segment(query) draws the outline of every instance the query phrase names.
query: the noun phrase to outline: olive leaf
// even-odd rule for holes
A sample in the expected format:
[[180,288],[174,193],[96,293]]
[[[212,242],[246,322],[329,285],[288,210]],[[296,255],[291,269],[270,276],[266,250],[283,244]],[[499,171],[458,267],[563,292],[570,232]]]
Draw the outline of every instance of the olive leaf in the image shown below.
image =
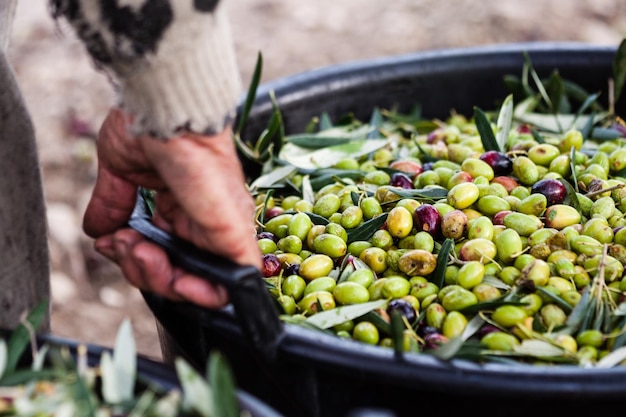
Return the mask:
[[450,252],[454,245],[454,240],[450,238],[446,238],[441,247],[438,253],[436,263],[436,267],[431,276],[430,281],[435,284],[438,288],[442,288],[445,281],[445,272],[447,268],[448,261]]
[[392,333],[391,326],[386,320],[382,318],[380,314],[375,311],[370,311],[362,316],[362,319],[371,322],[382,334],[389,335]]
[[234,378],[224,356],[219,352],[214,352],[210,355],[208,367],[208,380],[213,392],[213,400],[215,411],[215,416],[226,417],[240,417],[239,409],[236,394],[236,390]]
[[382,213],[382,214],[371,219],[363,223],[357,227],[348,231],[347,243],[349,244],[356,241],[363,241],[367,240],[384,224],[387,219],[388,213]]
[[261,78],[263,64],[263,60],[262,53],[259,51],[257,55],[257,59],[252,77],[244,105],[241,112],[235,133],[238,138],[241,132],[242,132],[247,121],[256,96],[256,92]]
[[268,173],[260,176],[253,181],[249,186],[250,192],[254,193],[260,189],[272,188],[276,184],[292,175],[296,171],[296,167],[289,165],[285,165],[280,167],[279,167]]
[[358,179],[364,176],[364,171],[354,170],[346,170],[332,169],[326,168],[328,169],[321,169],[316,172],[314,177],[310,178],[310,183],[313,190],[319,190],[326,185],[330,184],[336,181],[337,178],[343,178]]
[[505,99],[500,109],[498,117],[496,127],[497,125],[496,142],[499,150],[503,152],[506,150],[506,144],[507,144],[510,131],[513,120],[513,108],[514,110],[513,95],[509,94]]
[[0,339],[0,382],[6,370],[8,361],[8,350],[7,345],[4,339]]
[[578,330],[582,324],[585,316],[589,314],[590,296],[590,292],[587,287],[581,292],[581,297],[569,315],[566,321],[566,326],[574,330]]
[[137,360],[135,343],[129,319],[125,319],[121,324],[118,330],[115,341],[115,346],[112,354],[107,351],[103,352],[101,360],[101,366],[103,390],[103,395],[107,402],[114,404],[132,399],[134,392],[137,369]]
[[332,128],[333,126],[332,120],[327,112],[325,112],[320,116],[319,123],[319,130],[322,131],[327,130]]
[[287,162],[296,167],[306,169],[314,169],[331,167],[343,159],[348,158],[358,158],[364,156],[384,147],[390,143],[388,139],[383,140],[379,139],[353,140],[342,144],[314,150],[297,146],[291,143],[285,143],[279,154],[280,159]]
[[380,129],[384,121],[384,119],[378,107],[373,110],[369,123],[372,128],[367,135],[367,139],[377,139],[383,137],[380,132],[379,128]]
[[302,198],[303,200],[312,204],[314,203],[315,199],[315,195],[313,187],[311,183],[310,176],[311,175],[304,175],[302,178],[301,192]]
[[564,353],[564,349],[546,341],[534,339],[527,339],[522,341],[519,345],[513,346],[514,352],[537,358],[550,358],[561,357]]
[[492,125],[484,111],[478,107],[474,107],[474,120],[482,142],[483,147],[485,151],[503,151],[500,147],[496,138]]
[[565,313],[569,314],[572,310],[573,307],[568,303],[556,294],[542,287],[537,287],[536,290],[543,297],[549,299],[560,307]]
[[419,200],[422,199],[432,201],[447,197],[448,190],[442,187],[437,187],[418,189],[406,189],[390,187],[389,191],[403,198],[407,198]]
[[405,326],[404,322],[402,318],[403,316],[401,312],[393,309],[390,313],[391,338],[393,342],[393,346],[395,355],[399,357],[403,355],[404,349],[404,334]]
[[353,320],[362,316],[374,310],[385,307],[388,301],[383,299],[357,304],[343,306],[328,310],[321,311],[307,318],[306,322],[322,329],[328,329],[349,320]]
[[609,368],[620,365],[626,358],[626,347],[621,347],[614,350],[609,353],[603,357],[596,363],[595,368]]
[[184,411],[198,414],[203,417],[211,417],[215,415],[214,398],[211,387],[190,364],[180,357],[177,357],[174,363],[176,371],[180,381],[183,393],[183,401],[182,406]]
[[[566,190],[566,195],[563,201],[563,204],[569,205],[573,207],[576,211],[581,212],[580,202],[579,201],[575,190],[569,182],[563,178],[559,178],[559,180],[564,186]],[[576,178],[574,175],[573,179],[575,182],[576,188],[577,186]]]
[[590,139],[597,141],[609,141],[622,138],[623,137],[622,133],[618,130],[613,128],[607,127],[609,128],[601,127],[594,127],[591,132]]
[[7,354],[5,370],[5,374],[14,371],[17,367],[20,358],[25,350],[31,342],[31,331],[37,331],[43,322],[48,310],[49,302],[44,300],[28,313],[24,323],[17,326],[11,335],[7,343]]
[[616,103],[621,96],[624,86],[626,79],[626,39],[623,39],[620,43],[613,61],[612,67],[613,77],[613,96]]

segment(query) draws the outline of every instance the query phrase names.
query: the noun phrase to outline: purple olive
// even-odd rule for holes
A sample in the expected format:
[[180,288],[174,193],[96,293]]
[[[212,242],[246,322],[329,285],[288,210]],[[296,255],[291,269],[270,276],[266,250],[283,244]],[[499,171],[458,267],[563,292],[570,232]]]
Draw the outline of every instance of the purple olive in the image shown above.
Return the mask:
[[279,258],[274,254],[264,254],[262,257],[262,273],[263,277],[268,277],[275,276],[279,274],[281,269],[281,264]]
[[264,239],[270,239],[274,241],[274,242],[278,242],[279,239],[273,233],[265,231],[261,232],[256,235],[257,240]]
[[543,194],[546,198],[549,205],[557,204],[561,204],[564,200],[566,195],[566,188],[559,180],[551,178],[546,178],[538,181],[531,186],[531,193],[538,193]]
[[479,158],[485,162],[493,168],[495,176],[506,175],[511,174],[513,164],[511,159],[504,153],[494,150],[483,152]]
[[426,349],[434,349],[448,342],[448,338],[439,332],[430,333],[423,336],[423,341],[424,339]]
[[423,204],[416,208],[413,215],[414,221],[414,226],[418,232],[421,231],[425,231],[435,238],[437,238],[441,231],[441,216],[438,210],[433,206],[429,204]]
[[300,264],[294,263],[295,264],[291,264],[285,268],[284,275],[287,276],[293,275],[297,275],[299,271]]
[[414,308],[408,301],[401,299],[394,299],[389,302],[386,310],[389,315],[391,315],[392,311],[397,311],[401,313],[407,319],[409,323],[413,323],[417,317],[417,314]]
[[392,186],[399,187],[405,189],[414,189],[413,182],[407,174],[398,172],[391,175],[390,184]]

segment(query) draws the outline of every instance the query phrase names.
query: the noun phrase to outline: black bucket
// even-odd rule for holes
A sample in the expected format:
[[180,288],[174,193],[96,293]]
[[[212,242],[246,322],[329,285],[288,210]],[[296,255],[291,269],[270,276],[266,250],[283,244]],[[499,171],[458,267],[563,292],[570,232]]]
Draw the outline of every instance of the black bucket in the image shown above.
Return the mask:
[[[491,416],[556,415],[580,416],[626,405],[626,367],[585,369],[568,365],[550,366],[540,365],[480,364],[463,360],[442,361],[425,354],[395,355],[393,350],[341,339],[293,325],[278,325],[268,318],[270,340],[250,342],[246,327],[257,320],[251,316],[252,306],[244,314],[232,305],[221,311],[210,311],[144,294],[147,303],[158,320],[165,358],[180,354],[202,369],[211,349],[218,349],[227,354],[241,387],[257,396],[287,415],[302,417],[346,417],[356,408],[388,411],[396,416],[447,415],[462,413],[484,413]],[[452,109],[471,117],[474,106],[493,109],[508,93],[502,77],[511,74],[520,75],[524,62],[524,52],[528,52],[536,71],[543,77],[557,69],[563,78],[576,82],[591,92],[607,91],[616,48],[574,43],[525,43],[472,48],[431,51],[334,66],[304,73],[261,86],[244,137],[256,138],[266,126],[272,110],[268,92],[274,91],[288,133],[300,132],[311,119],[325,112],[335,119],[351,112],[361,119],[367,119],[375,107],[408,110],[419,101],[425,118],[445,118]]]
[[[136,363],[138,388],[151,386],[164,391],[181,390],[181,385],[175,370],[172,366],[138,354]],[[86,349],[86,357],[87,365],[91,367],[97,367],[104,352],[114,353],[111,348],[94,344],[85,344],[75,340],[48,334],[39,334],[36,338],[39,347],[45,344],[67,349],[74,360],[78,359],[78,349],[82,344]],[[253,417],[284,417],[283,415],[253,395],[238,388],[236,392],[237,399],[242,415]],[[20,366],[29,366],[32,362],[32,356],[29,349],[20,360]],[[0,329],[0,338],[8,339],[11,335],[11,331],[4,329]]]

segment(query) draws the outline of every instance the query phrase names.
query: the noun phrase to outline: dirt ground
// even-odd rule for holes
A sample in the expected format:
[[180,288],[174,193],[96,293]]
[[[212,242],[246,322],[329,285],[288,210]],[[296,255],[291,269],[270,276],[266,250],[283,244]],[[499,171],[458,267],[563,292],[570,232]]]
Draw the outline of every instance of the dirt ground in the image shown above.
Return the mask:
[[[38,137],[50,228],[49,240],[52,258],[52,330],[56,335],[111,347],[120,322],[126,317],[132,321],[139,352],[157,359],[161,357],[154,319],[137,290],[127,284],[114,266],[92,250],[90,239],[84,236],[80,227],[82,214],[93,184],[95,171],[94,146],[97,129],[115,98],[106,79],[93,68],[81,45],[65,26],[55,24],[49,16],[45,0],[20,0],[14,25],[10,57],[33,117]],[[504,0],[479,2],[467,0],[318,0],[307,2],[284,0],[229,0],[228,4],[241,72],[246,87],[254,67],[258,51],[264,56],[263,82],[320,67],[345,62],[432,49],[527,41],[577,41],[616,46],[626,34],[626,2],[618,0]]]

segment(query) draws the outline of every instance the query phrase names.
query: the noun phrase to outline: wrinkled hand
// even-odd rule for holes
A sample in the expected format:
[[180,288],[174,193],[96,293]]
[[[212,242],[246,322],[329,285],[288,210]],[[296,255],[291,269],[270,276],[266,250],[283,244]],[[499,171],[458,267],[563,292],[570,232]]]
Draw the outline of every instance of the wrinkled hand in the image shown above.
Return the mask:
[[157,190],[156,211],[153,221],[159,227],[193,243],[201,248],[244,265],[261,266],[261,257],[254,233],[254,202],[245,185],[244,178],[230,129],[211,137],[189,133],[164,141],[145,136],[134,138],[130,135],[130,122],[127,115],[113,108],[100,129],[97,145],[99,167],[96,183],[83,220],[84,231],[95,240],[94,246],[97,251],[117,263],[128,281],[137,288],[155,293],[174,300],[185,300],[209,308],[219,308],[228,302],[228,296],[224,287],[206,281],[171,265],[165,252],[132,229],[125,227],[134,207],[139,186]]

